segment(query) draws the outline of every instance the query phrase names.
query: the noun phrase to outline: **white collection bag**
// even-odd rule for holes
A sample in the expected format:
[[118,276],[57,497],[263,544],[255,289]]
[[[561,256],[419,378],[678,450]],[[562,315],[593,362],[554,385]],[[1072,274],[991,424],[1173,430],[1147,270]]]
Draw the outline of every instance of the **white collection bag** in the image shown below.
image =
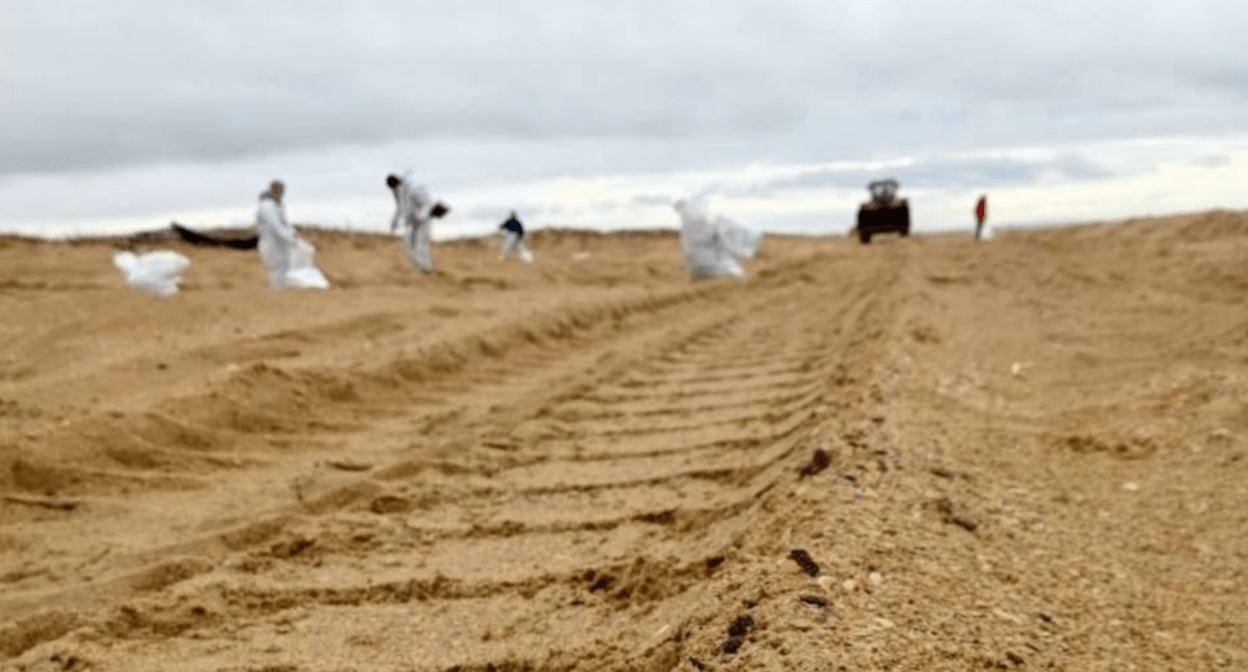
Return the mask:
[[761,235],[729,222],[725,227],[726,220],[714,222],[699,208],[681,200],[674,204],[674,208],[680,215],[682,223],[680,237],[683,256],[688,274],[694,280],[726,277],[741,278],[745,276],[745,272],[738,259],[753,254],[761,243]]
[[523,262],[530,265],[534,260],[534,255],[525,242],[523,237],[513,231],[503,231],[502,242],[500,252],[500,260],[504,260],[514,254]]
[[761,231],[747,227],[721,216],[715,219],[715,225],[724,244],[729,251],[740,259],[747,259],[755,257],[761,247],[763,240],[763,235]]
[[190,260],[181,254],[168,250],[160,250],[138,255],[127,251],[114,254],[113,263],[121,272],[130,287],[162,297],[167,297],[177,293],[184,273],[189,269]]
[[299,289],[329,289],[329,281],[315,264],[314,260],[315,254],[314,245],[300,237],[289,250],[290,256],[288,270],[286,275],[288,287]]

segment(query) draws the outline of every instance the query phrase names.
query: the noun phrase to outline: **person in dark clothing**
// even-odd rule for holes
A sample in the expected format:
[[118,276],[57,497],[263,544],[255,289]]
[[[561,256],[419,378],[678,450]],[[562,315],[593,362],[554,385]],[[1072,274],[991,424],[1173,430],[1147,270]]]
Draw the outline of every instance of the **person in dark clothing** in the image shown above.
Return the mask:
[[500,229],[512,232],[522,239],[524,236],[524,231],[523,226],[519,220],[516,212],[512,211],[509,215],[509,219],[508,219],[500,225]]
[[534,254],[528,249],[524,239],[525,235],[524,228],[519,220],[516,212],[512,210],[508,219],[499,226],[503,236],[502,246],[500,252],[500,260],[504,260],[514,252],[524,263],[532,263]]

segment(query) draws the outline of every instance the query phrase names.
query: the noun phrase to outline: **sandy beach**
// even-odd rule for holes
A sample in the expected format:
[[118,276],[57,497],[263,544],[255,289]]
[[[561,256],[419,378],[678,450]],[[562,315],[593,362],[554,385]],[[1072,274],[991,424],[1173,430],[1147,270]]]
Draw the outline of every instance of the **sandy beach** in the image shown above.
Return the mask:
[[[534,265],[499,261],[494,240],[436,244],[437,273],[420,275],[389,236],[308,231],[331,290],[271,293],[255,252],[197,248],[169,239],[0,242],[0,669],[166,671],[875,670],[1248,670],[1248,214],[1222,211],[1046,230],[1008,231],[981,245],[964,235],[879,239],[868,247],[848,238],[769,238],[744,282],[688,282],[675,232],[533,232]],[[163,300],[128,289],[110,259],[117,250],[176,249],[193,261],[182,292]]]

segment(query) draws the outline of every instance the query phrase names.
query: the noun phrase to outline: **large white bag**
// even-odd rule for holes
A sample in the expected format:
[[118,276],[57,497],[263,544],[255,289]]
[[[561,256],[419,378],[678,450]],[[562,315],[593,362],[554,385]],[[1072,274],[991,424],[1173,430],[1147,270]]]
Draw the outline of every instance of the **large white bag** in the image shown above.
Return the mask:
[[532,252],[528,247],[523,237],[513,231],[503,231],[500,253],[500,260],[504,260],[514,254],[523,262],[530,265],[534,260],[534,256]]
[[708,218],[699,208],[681,200],[672,205],[682,219],[680,238],[683,256],[687,272],[692,280],[726,277],[740,278],[745,276],[745,272],[734,253],[724,239],[719,227]]
[[328,280],[314,263],[315,250],[314,245],[300,237],[290,249],[290,260],[287,275],[287,286],[299,289],[329,289],[329,284]]
[[138,255],[128,251],[117,253],[113,258],[114,265],[119,269],[130,287],[164,297],[171,296],[177,292],[183,275],[190,267],[190,260],[181,254],[168,250],[160,250]]
[[715,224],[721,239],[729,252],[741,259],[753,258],[758,252],[762,245],[763,235],[761,231],[744,226],[723,216],[715,218]]

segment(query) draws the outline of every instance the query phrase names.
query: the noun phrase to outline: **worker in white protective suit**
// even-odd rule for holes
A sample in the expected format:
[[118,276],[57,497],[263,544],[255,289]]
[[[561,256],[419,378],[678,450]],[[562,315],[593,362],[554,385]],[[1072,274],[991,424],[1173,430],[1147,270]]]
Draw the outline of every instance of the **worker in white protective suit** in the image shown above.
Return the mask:
[[425,273],[431,273],[435,270],[431,247],[431,220],[442,216],[449,212],[449,208],[441,203],[436,203],[425,189],[391,173],[385,181],[396,199],[396,211],[391,223],[391,232],[396,231],[401,224],[406,227],[403,236],[405,252],[412,264]]
[[285,190],[284,183],[279,180],[274,180],[267,191],[261,194],[257,213],[256,228],[259,236],[258,247],[262,262],[266,269],[272,289],[280,293],[289,288],[312,289],[326,289],[329,285],[328,281],[314,263],[315,248],[300,236],[294,227],[288,223],[282,198]]

